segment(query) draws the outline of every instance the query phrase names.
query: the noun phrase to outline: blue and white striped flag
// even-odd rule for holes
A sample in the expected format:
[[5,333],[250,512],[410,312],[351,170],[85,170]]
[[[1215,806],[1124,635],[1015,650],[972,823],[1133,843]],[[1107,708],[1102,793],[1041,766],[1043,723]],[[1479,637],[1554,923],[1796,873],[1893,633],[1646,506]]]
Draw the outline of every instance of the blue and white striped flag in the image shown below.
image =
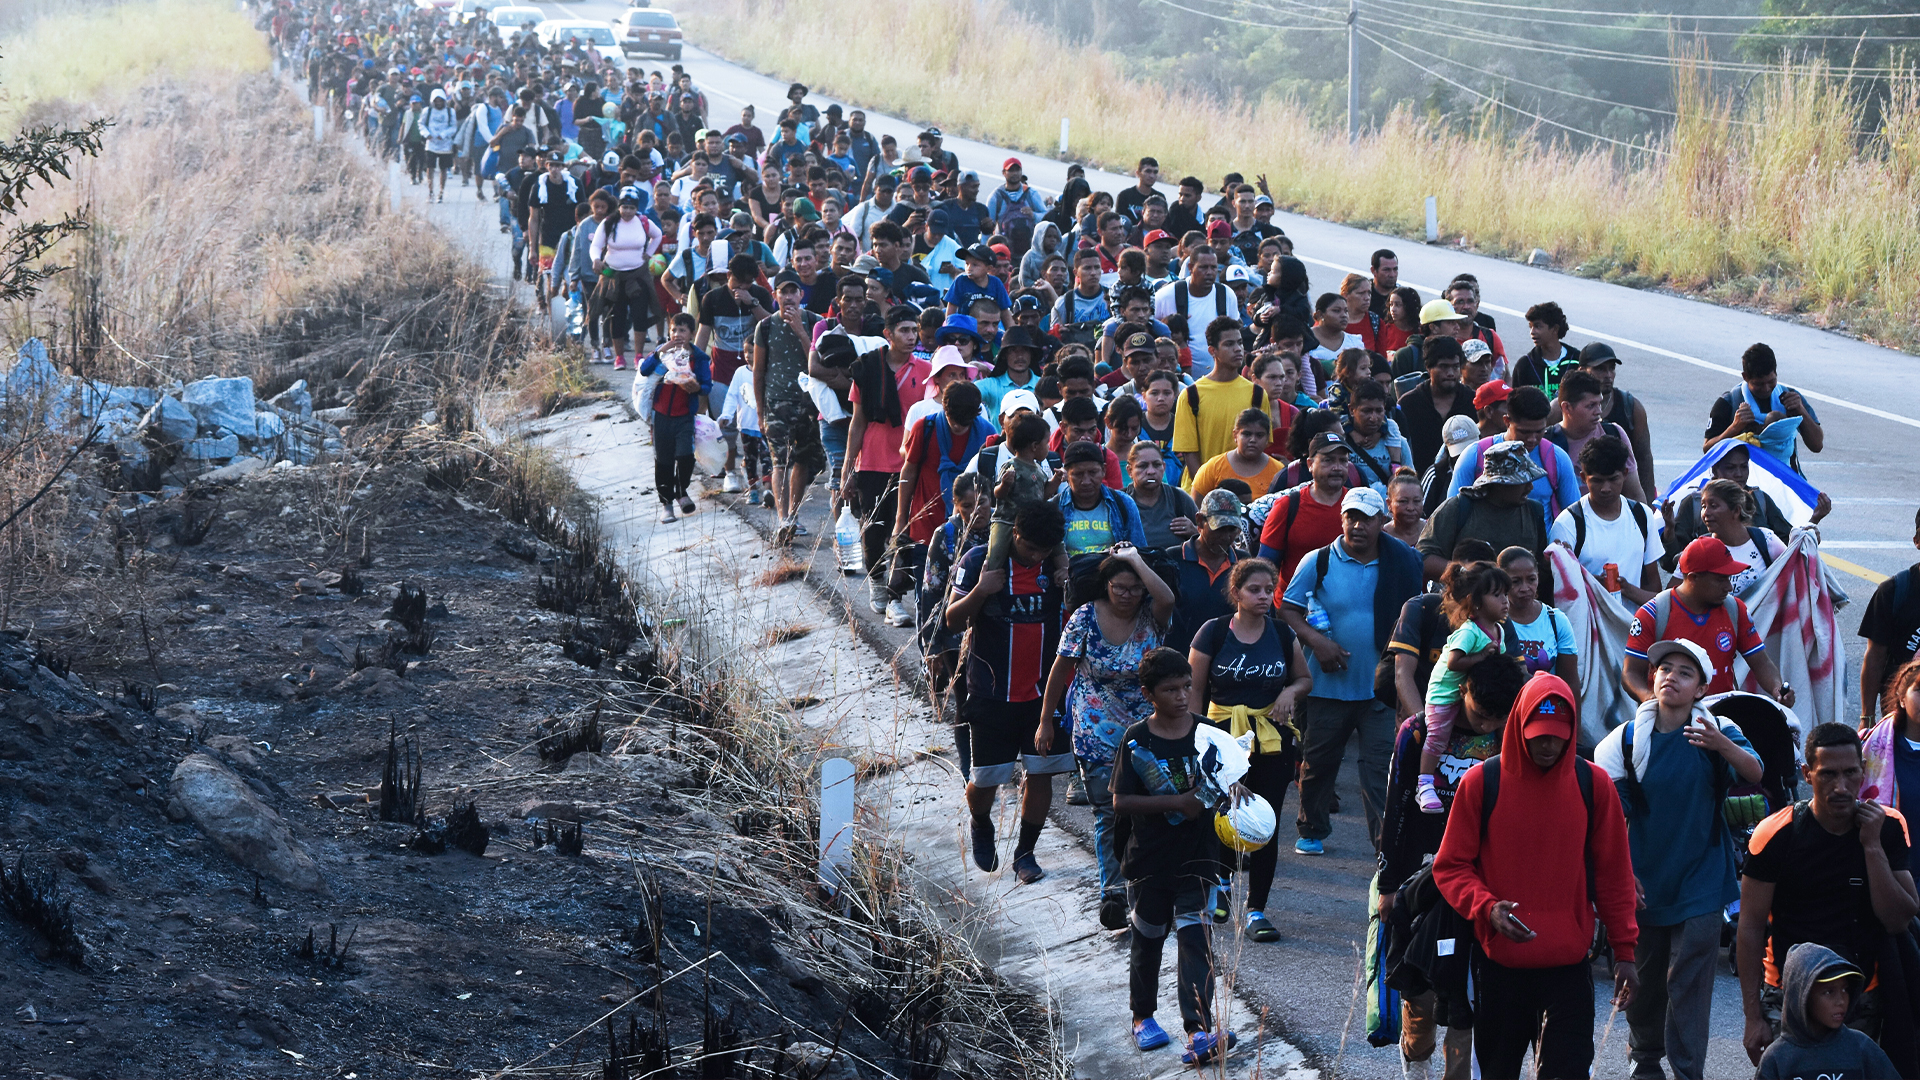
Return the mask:
[[1805,479],[1772,454],[1743,440],[1727,439],[1717,444],[1666,489],[1665,502],[1674,503],[1712,478],[1712,466],[1736,446],[1745,448],[1750,455],[1749,487],[1763,491],[1772,498],[1793,526],[1804,526],[1810,524],[1819,493]]

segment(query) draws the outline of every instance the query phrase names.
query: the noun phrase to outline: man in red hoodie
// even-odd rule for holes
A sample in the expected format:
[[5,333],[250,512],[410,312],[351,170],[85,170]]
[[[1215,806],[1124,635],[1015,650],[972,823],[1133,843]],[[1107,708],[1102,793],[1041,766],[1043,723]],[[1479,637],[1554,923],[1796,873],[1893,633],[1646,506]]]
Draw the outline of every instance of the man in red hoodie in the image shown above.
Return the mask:
[[1448,903],[1473,923],[1481,952],[1474,966],[1475,1049],[1481,1074],[1489,1080],[1517,1080],[1528,1045],[1536,1045],[1537,1077],[1558,1080],[1589,1076],[1594,1054],[1594,1001],[1588,960],[1596,908],[1614,950],[1615,1002],[1624,1008],[1637,988],[1635,892],[1625,821],[1613,784],[1570,751],[1578,726],[1573,694],[1562,679],[1542,672],[1529,681],[1509,713],[1500,755],[1470,769],[1461,780],[1434,867],[1434,880]]

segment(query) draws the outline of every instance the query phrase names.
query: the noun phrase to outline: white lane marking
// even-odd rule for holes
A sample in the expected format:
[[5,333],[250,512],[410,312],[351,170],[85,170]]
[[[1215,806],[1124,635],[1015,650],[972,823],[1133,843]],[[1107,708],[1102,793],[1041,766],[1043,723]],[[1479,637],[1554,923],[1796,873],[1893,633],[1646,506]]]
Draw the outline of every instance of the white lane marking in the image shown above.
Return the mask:
[[1822,539],[1819,545],[1822,550],[1830,549],[1837,550],[1900,550],[1914,548],[1912,541],[1831,541]]
[[[1572,332],[1604,339],[1629,347],[1703,368],[1739,377],[1741,373],[1739,369],[1598,330],[1575,325],[1570,327]],[[1800,389],[1800,393],[1805,397],[1911,427],[1920,428],[1920,420],[1871,407],[1816,391]],[[1345,273],[1367,273],[1360,269],[1296,254],[1302,261],[1319,265]],[[1523,311],[1483,302],[1482,308],[1525,319]],[[1437,294],[1439,290],[1435,287],[1403,282],[1419,289]]]

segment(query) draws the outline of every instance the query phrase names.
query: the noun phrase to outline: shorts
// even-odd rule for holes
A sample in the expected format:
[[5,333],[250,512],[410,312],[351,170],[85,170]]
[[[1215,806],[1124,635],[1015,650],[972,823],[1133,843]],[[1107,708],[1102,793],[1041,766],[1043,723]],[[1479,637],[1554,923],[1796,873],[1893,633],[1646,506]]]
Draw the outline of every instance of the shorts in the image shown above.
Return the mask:
[[455,162],[455,156],[452,152],[442,153],[427,152],[426,156],[429,167],[437,167],[444,171],[451,170]]
[[972,753],[971,782],[978,787],[992,787],[1012,782],[1016,760],[1029,776],[1045,776],[1073,772],[1076,767],[1071,738],[1060,715],[1054,717],[1054,732],[1050,754],[1042,756],[1035,752],[1033,737],[1039,722],[1041,701],[1010,702],[969,697],[961,717],[969,725]]
[[826,453],[820,441],[815,408],[809,399],[789,399],[768,402],[768,415],[762,418],[762,430],[773,466],[780,469],[793,468],[818,475],[827,465]]

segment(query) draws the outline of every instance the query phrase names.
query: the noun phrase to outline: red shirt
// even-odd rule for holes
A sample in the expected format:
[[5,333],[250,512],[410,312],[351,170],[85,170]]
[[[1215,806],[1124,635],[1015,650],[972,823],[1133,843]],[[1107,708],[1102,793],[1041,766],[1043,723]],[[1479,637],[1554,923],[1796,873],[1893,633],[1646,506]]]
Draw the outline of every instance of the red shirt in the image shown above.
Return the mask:
[[1627,654],[1645,660],[1655,640],[1690,640],[1704,647],[1715,669],[1706,690],[1710,695],[1736,690],[1732,660],[1737,649],[1740,655],[1751,656],[1764,649],[1764,643],[1751,621],[1743,600],[1731,598],[1738,620],[1737,628],[1730,622],[1724,606],[1715,608],[1703,617],[1690,610],[1671,590],[1667,590],[1673,606],[1664,633],[1659,639],[1653,635],[1657,620],[1656,601],[1649,601],[1636,612],[1626,647]]
[[[903,469],[913,469],[914,480],[909,499],[908,533],[914,542],[928,543],[949,517],[942,489],[938,439],[934,430],[935,416],[929,415],[920,419],[909,431],[906,438]],[[970,458],[967,434],[956,429],[951,436],[950,458],[955,464],[964,466]]]
[[1329,544],[1342,535],[1342,520],[1339,502],[1324,506],[1307,490],[1300,492],[1299,507],[1289,528],[1287,521],[1291,497],[1275,500],[1268,512],[1259,539],[1261,554],[1273,558],[1280,570],[1280,586],[1284,587],[1298,563],[1306,553]]

